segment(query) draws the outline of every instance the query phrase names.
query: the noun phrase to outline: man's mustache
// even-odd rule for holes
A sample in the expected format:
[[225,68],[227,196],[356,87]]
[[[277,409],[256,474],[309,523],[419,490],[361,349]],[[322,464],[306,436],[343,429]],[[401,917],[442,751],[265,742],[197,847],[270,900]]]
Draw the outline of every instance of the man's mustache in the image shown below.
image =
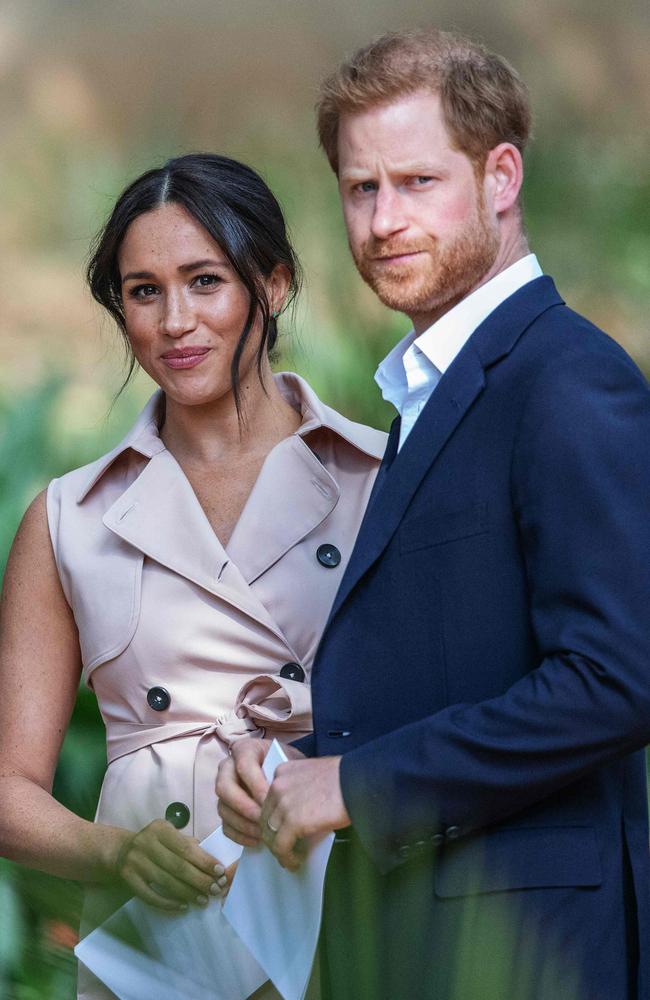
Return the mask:
[[429,251],[433,248],[433,241],[421,242],[414,244],[405,244],[387,241],[367,241],[363,248],[363,255],[365,259],[379,260],[422,252]]

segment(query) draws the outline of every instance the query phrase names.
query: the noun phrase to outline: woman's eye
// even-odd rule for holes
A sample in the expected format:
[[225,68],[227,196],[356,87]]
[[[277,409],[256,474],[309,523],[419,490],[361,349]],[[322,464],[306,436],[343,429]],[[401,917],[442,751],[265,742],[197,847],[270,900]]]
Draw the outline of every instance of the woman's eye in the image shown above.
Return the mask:
[[193,279],[192,283],[195,287],[204,288],[211,288],[217,285],[221,279],[215,274],[202,274]]
[[138,299],[145,299],[157,294],[157,286],[149,284],[141,284],[143,285],[134,286],[129,293],[130,297]]

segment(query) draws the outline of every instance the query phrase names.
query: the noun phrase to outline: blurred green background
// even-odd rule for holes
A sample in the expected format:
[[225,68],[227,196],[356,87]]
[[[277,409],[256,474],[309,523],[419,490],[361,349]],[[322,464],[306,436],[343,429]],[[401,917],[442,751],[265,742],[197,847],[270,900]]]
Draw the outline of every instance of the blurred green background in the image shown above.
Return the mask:
[[[141,375],[111,410],[111,401],[123,377],[120,338],[92,304],[81,276],[89,242],[124,184],[145,169],[183,151],[214,150],[248,161],[262,172],[281,199],[306,273],[306,286],[292,322],[285,316],[281,340],[282,364],[308,376],[326,400],[356,418],[386,427],[392,417],[371,380],[376,364],[408,324],[381,307],[353,271],[347,252],[334,181],[315,141],[312,109],[319,79],[349,51],[385,30],[430,23],[471,33],[510,58],[529,84],[536,118],[534,142],[528,156],[525,207],[530,243],[570,304],[610,332],[650,371],[650,183],[647,139],[650,114],[650,21],[645,1],[614,5],[600,0],[498,0],[491,4],[443,0],[425,11],[414,1],[358,0],[356,4],[288,0],[217,2],[35,0],[0,4],[0,558],[2,566],[23,509],[49,479],[98,456],[122,435],[152,389]],[[73,997],[74,965],[70,950],[80,902],[79,888],[0,861],[0,996],[26,1000]],[[62,754],[54,791],[62,801],[85,816],[92,816],[104,764],[103,734],[91,693],[82,689]]]

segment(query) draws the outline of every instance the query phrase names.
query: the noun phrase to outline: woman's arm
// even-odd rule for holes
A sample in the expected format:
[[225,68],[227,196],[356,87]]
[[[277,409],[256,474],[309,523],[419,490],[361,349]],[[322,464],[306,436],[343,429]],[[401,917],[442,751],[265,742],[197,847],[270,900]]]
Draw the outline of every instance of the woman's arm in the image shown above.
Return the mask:
[[218,894],[224,869],[191,838],[184,836],[163,820],[155,821],[136,834],[120,828],[88,822],[69,811],[52,797],[51,791],[57,759],[73,709],[81,672],[80,652],[76,626],[60,584],[48,531],[45,493],[36,498],[27,511],[16,536],[7,565],[0,608],[0,799],[0,854],[31,867],[65,878],[105,882],[121,876],[138,896],[163,909],[177,909],[180,903],[203,901],[209,893]]

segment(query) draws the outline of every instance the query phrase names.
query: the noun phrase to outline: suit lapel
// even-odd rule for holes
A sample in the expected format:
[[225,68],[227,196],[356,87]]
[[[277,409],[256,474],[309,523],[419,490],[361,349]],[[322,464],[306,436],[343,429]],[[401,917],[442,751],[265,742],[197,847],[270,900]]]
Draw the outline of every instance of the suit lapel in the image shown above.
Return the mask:
[[387,444],[383,459],[375,479],[368,502],[365,514],[364,519],[367,517],[376,497],[380,491],[390,467],[397,453],[401,426],[401,419],[398,415],[393,421],[391,425]]
[[[465,351],[461,363],[452,365],[433,392],[402,448],[390,464],[389,448],[378,476],[380,482],[368,508],[352,555],[335,600],[330,617],[330,621],[358,581],[372,565],[388,544],[398,526],[411,499],[428,470],[463,417],[482,390],[485,383],[483,368],[474,351]],[[399,421],[395,433],[399,438]]]
[[316,528],[331,512],[337,504],[340,492],[336,482],[300,436],[294,434],[276,446],[267,457],[226,548],[229,555],[249,585],[303,538]]
[[509,354],[530,324],[549,308],[564,304],[552,280],[545,276],[529,282],[507,299],[477,328],[443,376],[430,397],[401,450],[390,460],[397,447],[399,420],[393,423],[389,445],[349,563],[334,602],[329,621],[334,617],[356,584],[379,557],[391,540],[416,490],[454,431],[485,386],[485,370]]

